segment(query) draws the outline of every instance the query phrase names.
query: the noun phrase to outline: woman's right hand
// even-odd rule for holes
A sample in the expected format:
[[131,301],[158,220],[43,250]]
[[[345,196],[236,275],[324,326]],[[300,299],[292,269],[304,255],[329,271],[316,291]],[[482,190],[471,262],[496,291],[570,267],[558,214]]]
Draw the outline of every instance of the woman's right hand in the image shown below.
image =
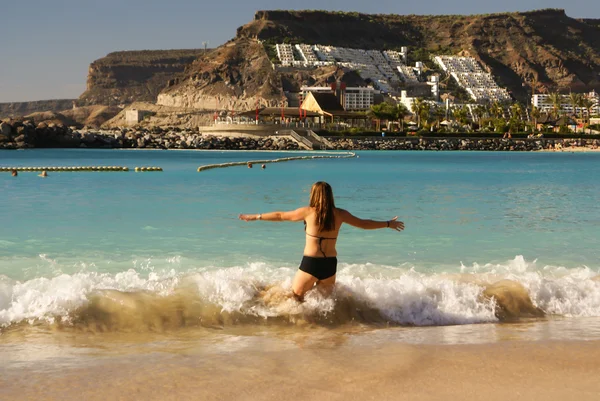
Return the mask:
[[404,223],[401,221],[397,221],[398,217],[397,215],[390,220],[388,222],[388,227],[397,231],[401,231],[404,230]]
[[259,219],[257,214],[239,214],[238,218],[241,220],[246,221],[254,221]]

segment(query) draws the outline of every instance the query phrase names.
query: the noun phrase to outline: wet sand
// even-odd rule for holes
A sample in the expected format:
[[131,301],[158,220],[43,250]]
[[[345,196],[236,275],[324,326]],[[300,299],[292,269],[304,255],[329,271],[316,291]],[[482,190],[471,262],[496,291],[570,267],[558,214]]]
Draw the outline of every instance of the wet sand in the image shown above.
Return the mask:
[[598,400],[600,392],[600,341],[507,341],[483,344],[413,344],[383,341],[376,336],[368,336],[359,341],[337,336],[324,335],[318,338],[314,334],[310,336],[295,335],[283,338],[230,336],[226,340],[178,349],[155,341],[142,352],[128,352],[125,347],[119,353],[98,349],[93,353],[86,352],[84,340],[79,353],[88,353],[88,357],[76,357],[62,365],[50,356],[34,363],[13,360],[10,369],[0,369],[0,400],[298,400],[503,400]]

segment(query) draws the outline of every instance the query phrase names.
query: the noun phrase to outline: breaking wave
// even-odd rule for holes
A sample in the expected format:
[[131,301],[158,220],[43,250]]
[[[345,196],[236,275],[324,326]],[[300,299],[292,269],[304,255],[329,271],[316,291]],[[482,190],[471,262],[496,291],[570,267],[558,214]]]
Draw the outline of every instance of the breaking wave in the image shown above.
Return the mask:
[[401,325],[420,326],[469,324],[554,315],[569,317],[600,316],[600,281],[596,272],[586,267],[571,269],[547,266],[541,267],[518,256],[505,264],[462,266],[457,273],[426,273],[414,268],[406,269],[377,265],[342,265],[338,272],[338,285],[332,297],[322,297],[317,290],[309,292],[304,303],[299,303],[289,296],[294,269],[257,263],[246,266],[206,269],[184,273],[168,270],[159,273],[133,269],[115,274],[88,272],[60,274],[50,278],[36,278],[21,282],[0,275],[0,328],[5,329],[18,324],[42,324],[96,331],[160,331],[192,326],[223,327],[248,324],[259,325],[291,325],[309,323],[324,325],[360,324],[378,326]]

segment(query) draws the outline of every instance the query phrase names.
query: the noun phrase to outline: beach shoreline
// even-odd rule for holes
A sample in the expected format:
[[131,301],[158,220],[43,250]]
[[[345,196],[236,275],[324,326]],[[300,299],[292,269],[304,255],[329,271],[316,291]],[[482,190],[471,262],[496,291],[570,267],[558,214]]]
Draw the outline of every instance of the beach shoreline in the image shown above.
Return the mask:
[[600,391],[600,341],[506,341],[486,344],[424,345],[393,343],[350,344],[329,339],[318,342],[302,341],[282,347],[269,340],[246,346],[231,338],[228,347],[207,354],[195,348],[168,352],[159,349],[142,354],[97,356],[94,363],[53,368],[48,360],[46,371],[15,367],[0,377],[0,395],[6,400],[98,400],[103,399],[186,400],[270,400],[291,399],[330,400],[498,400],[515,399],[538,400],[596,400]]
[[567,150],[581,148],[589,149],[600,148],[600,140],[591,137],[573,138],[503,138],[486,134],[479,137],[474,134],[439,136],[367,136],[363,137],[358,135],[338,136],[319,135],[301,128],[290,128],[282,127],[278,130],[245,130],[241,128],[229,130],[211,128],[204,130],[154,127],[150,128],[126,127],[108,130],[79,130],[64,126],[40,124],[36,126],[27,121],[10,124],[4,123],[5,130],[9,133],[0,136],[0,149],[10,150],[36,148],[93,148],[116,149],[126,148],[151,149],[207,149],[230,150],[344,150],[348,151],[361,150],[404,150],[457,151],[461,150],[474,151],[545,151],[559,149]]
[[600,152],[600,148],[597,147],[595,148],[590,147],[586,146],[578,146],[576,147],[570,147],[558,149],[543,149],[539,151],[542,152],[554,152],[558,153],[577,152]]

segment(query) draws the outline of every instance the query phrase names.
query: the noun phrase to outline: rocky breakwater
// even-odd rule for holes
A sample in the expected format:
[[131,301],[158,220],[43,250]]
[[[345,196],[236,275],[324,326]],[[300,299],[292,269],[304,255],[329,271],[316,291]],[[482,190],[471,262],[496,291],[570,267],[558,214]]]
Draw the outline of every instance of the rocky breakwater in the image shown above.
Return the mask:
[[29,121],[0,122],[0,149],[55,148],[103,148],[198,149],[241,150],[298,150],[299,146],[293,139],[283,136],[257,137],[220,137],[208,135],[192,130],[154,128],[137,130],[128,128],[109,130],[78,130],[62,125],[41,123],[36,125]]
[[251,137],[236,137],[207,135],[193,130],[184,130],[176,128],[172,129],[165,129],[155,128],[150,130],[121,130],[112,135],[118,140],[120,147],[125,148],[173,149],[236,150],[296,150],[300,149],[298,143],[294,140],[285,136]]
[[521,139],[485,138],[427,138],[411,137],[403,138],[362,138],[332,137],[328,140],[339,150],[425,150],[434,151],[457,150],[486,151],[530,151],[553,150],[559,146],[565,150],[582,147],[595,148],[600,147],[600,140],[594,139],[559,139],[543,138]]
[[41,123],[36,125],[31,121],[21,121],[7,122],[0,122],[0,149],[21,149],[37,147],[74,147],[78,146],[80,142],[69,128],[61,125]]

